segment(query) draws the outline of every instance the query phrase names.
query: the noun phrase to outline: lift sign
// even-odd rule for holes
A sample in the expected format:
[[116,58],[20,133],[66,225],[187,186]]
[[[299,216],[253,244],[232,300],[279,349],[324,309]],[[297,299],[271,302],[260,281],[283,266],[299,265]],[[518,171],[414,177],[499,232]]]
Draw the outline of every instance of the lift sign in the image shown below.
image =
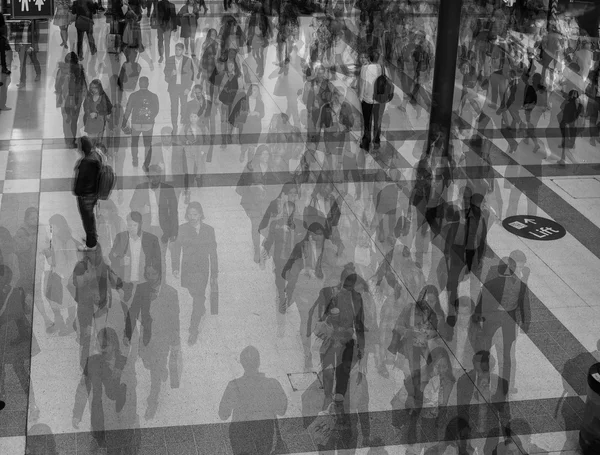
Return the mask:
[[566,230],[559,224],[552,220],[536,216],[526,215],[510,216],[502,221],[503,227],[512,234],[531,240],[558,240],[566,235]]

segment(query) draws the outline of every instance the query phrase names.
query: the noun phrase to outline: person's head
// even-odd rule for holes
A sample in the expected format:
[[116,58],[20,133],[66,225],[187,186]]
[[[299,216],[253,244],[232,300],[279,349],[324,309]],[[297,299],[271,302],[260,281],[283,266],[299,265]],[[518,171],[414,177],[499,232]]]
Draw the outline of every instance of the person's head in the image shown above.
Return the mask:
[[184,49],[184,44],[182,43],[177,43],[175,46],[175,54],[177,57],[181,57],[183,55]]
[[52,229],[52,235],[61,238],[67,239],[71,238],[72,234],[71,228],[69,226],[64,216],[59,214],[54,214],[56,215],[51,216],[48,223]]
[[64,61],[68,64],[75,65],[79,64],[79,60],[78,55],[74,52],[69,52],[65,57]]
[[191,112],[189,115],[189,124],[192,126],[198,126],[199,118],[198,113],[196,112]]
[[212,40],[216,40],[217,38],[217,33],[216,29],[212,28],[208,30],[207,35],[207,39]]
[[260,354],[258,350],[253,346],[248,346],[240,353],[240,362],[243,368],[245,373],[257,373],[260,366]]
[[201,85],[200,84],[196,84],[193,88],[193,93],[196,99],[201,99],[203,96],[203,90]]
[[309,240],[315,241],[315,242],[319,243],[324,241],[325,231],[323,225],[317,222],[314,222],[309,226],[307,235]]
[[187,0],[186,3],[188,6],[192,6],[193,7],[195,3],[195,1],[193,0]]
[[344,267],[341,273],[340,282],[344,288],[349,290],[353,289],[357,281],[358,277],[356,273],[355,265],[352,263],[347,263]]
[[191,201],[188,205],[185,216],[187,221],[194,225],[198,225],[197,224],[204,219],[203,209],[200,203],[196,201]]
[[579,92],[576,90],[571,90],[570,92],[569,90],[568,96],[569,100],[577,100],[579,97]]
[[13,273],[10,267],[4,264],[0,265],[0,287],[2,290],[3,288],[11,283],[13,275]]
[[291,202],[295,202],[298,198],[299,191],[297,186],[296,183],[292,182],[288,182],[286,183],[285,183],[282,189],[282,195],[287,196],[287,200]]
[[491,356],[489,351],[482,350],[475,353],[472,358],[473,366],[474,370],[478,373],[484,374],[485,373],[489,373],[493,370],[494,366],[493,359]]
[[236,65],[235,60],[228,59],[226,65],[226,69],[229,74],[235,74],[236,72]]
[[513,275],[516,269],[516,265],[515,260],[509,257],[505,257],[503,258],[502,258],[498,266],[498,272],[500,275],[508,277]]
[[433,285],[426,285],[420,292],[417,301],[421,302],[430,308],[434,311],[437,310],[440,305],[439,290]]
[[158,186],[162,179],[162,176],[163,172],[161,167],[157,164],[153,164],[149,166],[149,167],[147,176],[152,187],[154,187]]
[[90,83],[89,88],[89,92],[93,95],[95,96],[102,95],[104,92],[101,82],[99,79],[95,79]]
[[522,270],[525,265],[527,261],[527,260],[526,256],[524,252],[520,250],[515,250],[510,253],[509,258],[513,260],[515,264],[515,271],[519,271]]
[[84,156],[84,157],[88,157],[92,154],[93,150],[94,149],[92,140],[87,136],[82,136],[80,139],[80,145],[81,151]]
[[100,350],[103,355],[112,355],[112,354],[120,351],[120,345],[118,336],[115,330],[109,327],[103,327],[99,332],[97,336],[98,344]]
[[38,223],[38,209],[35,207],[30,207],[26,209],[24,217],[24,222],[26,226],[30,228],[34,228],[37,227]]
[[444,347],[438,346],[431,351],[427,358],[427,364],[430,372],[432,376],[444,376],[452,374],[451,369],[451,364],[450,359],[448,353]]
[[144,76],[143,76],[138,79],[138,82],[140,89],[148,89],[149,85],[149,81],[148,77]]
[[369,50],[368,56],[370,63],[376,63],[378,62],[380,58],[380,54],[378,50],[375,48],[373,48]]
[[136,211],[132,211],[128,216],[126,221],[127,229],[128,233],[133,236],[140,236],[142,232],[142,215]]
[[257,84],[250,84],[248,88],[247,95],[249,97],[255,98],[259,97],[260,93],[259,88]]

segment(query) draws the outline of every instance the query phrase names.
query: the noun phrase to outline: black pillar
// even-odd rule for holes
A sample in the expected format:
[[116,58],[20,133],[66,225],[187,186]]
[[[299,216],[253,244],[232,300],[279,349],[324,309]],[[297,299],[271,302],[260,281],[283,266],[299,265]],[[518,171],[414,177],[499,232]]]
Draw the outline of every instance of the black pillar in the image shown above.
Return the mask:
[[462,5],[462,0],[440,0],[433,83],[431,109],[427,150],[429,150],[431,142],[436,138],[438,132],[443,132],[444,150],[448,150],[453,108],[453,100],[455,85],[455,71],[457,62],[460,24]]

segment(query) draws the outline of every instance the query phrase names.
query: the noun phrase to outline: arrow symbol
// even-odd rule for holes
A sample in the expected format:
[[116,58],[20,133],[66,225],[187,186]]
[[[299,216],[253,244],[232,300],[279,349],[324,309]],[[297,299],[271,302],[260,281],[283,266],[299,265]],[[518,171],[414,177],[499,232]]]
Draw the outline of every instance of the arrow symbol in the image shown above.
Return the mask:
[[537,224],[536,223],[534,219],[529,219],[525,218],[524,221],[527,225],[529,223],[533,224]]

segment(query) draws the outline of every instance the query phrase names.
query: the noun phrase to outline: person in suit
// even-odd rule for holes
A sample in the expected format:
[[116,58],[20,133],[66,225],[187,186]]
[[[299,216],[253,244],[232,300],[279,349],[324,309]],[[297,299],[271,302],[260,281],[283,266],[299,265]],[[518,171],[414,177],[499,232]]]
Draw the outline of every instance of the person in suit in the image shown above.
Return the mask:
[[[473,274],[475,278],[480,274],[483,259],[487,246],[487,229],[486,214],[482,207],[484,197],[480,194],[474,194],[469,187],[465,187],[463,195],[463,209],[452,215],[454,221],[446,236],[446,247],[447,253],[448,279],[447,285],[449,306],[449,312],[447,318],[447,322],[450,327],[454,327],[456,323],[456,313],[458,309],[458,287],[461,274]],[[477,286],[476,279],[471,280],[472,290]]]
[[153,265],[162,272],[161,250],[156,236],[148,232],[142,230],[142,215],[138,212],[134,211],[129,214],[127,218],[127,231],[118,233],[109,256],[112,267],[119,276],[126,282],[136,284],[143,281],[145,267],[148,265]]
[[503,360],[500,376],[505,380],[503,393],[508,395],[513,365],[511,354],[512,348],[517,336],[518,323],[526,334],[528,330],[531,316],[529,300],[529,293],[527,287],[515,274],[517,266],[515,260],[511,258],[503,258],[492,278],[485,282],[480,292],[474,314],[471,321],[480,335],[475,341],[474,350],[491,350],[494,336],[498,330],[502,330],[503,350]]
[[[177,12],[174,4],[168,0],[160,0],[156,5],[155,9],[158,23],[157,28],[158,49],[159,55],[159,63],[164,62],[164,55],[168,60],[170,56],[171,36],[172,32],[177,31]],[[148,9],[148,15],[150,15],[150,6]]]
[[195,200],[187,204],[186,217],[187,222],[179,227],[179,234],[173,245],[171,252],[173,274],[177,279],[181,278],[181,286],[187,289],[193,300],[193,309],[191,317],[188,344],[193,346],[198,340],[200,320],[205,313],[205,299],[206,288],[210,277],[211,289],[217,287],[218,271],[218,265],[217,246],[214,229],[203,222],[204,216],[201,204]]
[[160,239],[160,249],[163,277],[166,270],[165,265],[165,260],[166,250],[170,242],[174,242],[178,235],[179,221],[177,198],[173,186],[162,182],[162,169],[155,164],[150,166],[148,176],[148,182],[137,185],[130,203],[130,208],[132,212],[138,212],[142,214],[142,228]]
[[[302,240],[305,235],[305,230],[302,224],[302,220],[297,217],[296,210],[296,206],[293,202],[280,200],[278,215],[270,223],[268,233],[263,243],[263,255],[265,258],[272,255],[275,275],[275,282],[277,290],[278,308],[285,304],[285,280],[282,278],[281,273],[295,245]],[[283,319],[278,317],[278,333],[281,334]],[[277,311],[278,316],[281,315],[281,311]]]
[[183,117],[185,105],[193,83],[194,83],[194,70],[192,60],[188,57],[183,55],[184,49],[183,43],[177,43],[175,47],[175,55],[167,58],[164,71],[165,80],[168,85],[168,91],[171,103],[171,119],[173,130],[173,135],[177,135],[178,125],[178,117]]
[[280,313],[284,315],[292,304],[296,303],[300,317],[300,332],[305,358],[305,370],[312,370],[311,338],[307,334],[312,334],[313,328],[310,323],[310,310],[324,286],[325,277],[329,277],[335,265],[335,249],[333,245],[325,236],[325,227],[318,222],[314,222],[308,227],[306,236],[295,246],[281,273],[281,277],[285,280],[286,298],[285,305],[280,305]]
[[145,271],[145,282],[140,284],[136,289],[126,323],[124,342],[128,346],[137,321],[141,316],[141,323],[143,334],[139,350],[143,365],[150,372],[150,388],[145,415],[146,420],[152,419],[155,415],[158,407],[158,400],[162,384],[170,375],[171,379],[171,387],[175,389],[179,377],[178,364],[180,353],[180,310],[178,294],[176,290],[161,279],[159,271],[153,265],[147,265]]
[[246,92],[240,91],[236,97],[229,117],[229,121],[232,126],[238,127],[239,133],[239,143],[241,147],[240,162],[244,161],[247,152],[248,154],[248,161],[252,160],[255,148],[259,142],[262,128],[261,124],[265,114],[265,108],[259,88],[258,84],[251,84]]

